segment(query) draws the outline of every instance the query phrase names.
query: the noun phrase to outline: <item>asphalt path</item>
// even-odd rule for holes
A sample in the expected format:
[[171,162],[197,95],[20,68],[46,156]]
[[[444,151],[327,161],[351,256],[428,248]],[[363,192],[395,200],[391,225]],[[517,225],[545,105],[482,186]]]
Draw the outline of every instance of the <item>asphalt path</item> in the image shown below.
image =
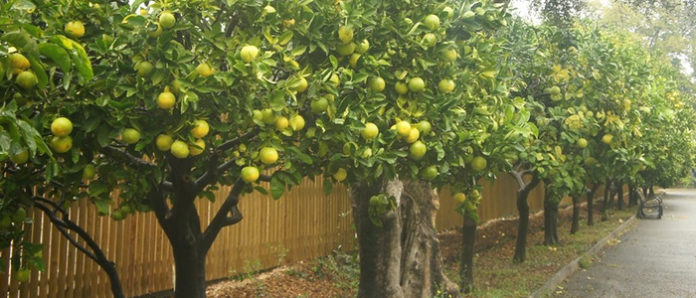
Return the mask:
[[662,219],[642,219],[628,232],[619,238],[620,242],[604,251],[602,255],[588,268],[577,272],[561,285],[554,295],[560,297],[696,297],[696,189],[667,189],[664,201],[664,214]]

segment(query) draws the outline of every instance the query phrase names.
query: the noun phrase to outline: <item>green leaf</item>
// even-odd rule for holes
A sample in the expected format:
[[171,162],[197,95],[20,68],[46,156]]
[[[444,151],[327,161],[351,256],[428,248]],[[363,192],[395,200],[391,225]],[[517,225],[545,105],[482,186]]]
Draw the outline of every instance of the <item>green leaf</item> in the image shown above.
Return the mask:
[[0,153],[3,153],[8,154],[12,143],[12,139],[9,134],[6,130],[1,130],[0,133]]
[[275,111],[279,111],[283,110],[286,106],[284,97],[284,93],[280,90],[278,90],[278,92],[273,93],[269,101],[271,109]]
[[95,198],[94,203],[97,208],[99,214],[104,215],[108,214],[109,212],[110,200],[96,199]]
[[13,3],[11,8],[14,10],[25,10],[30,13],[34,11],[36,7],[34,3],[28,0],[18,0],[20,1],[16,1]]
[[89,186],[89,195],[92,197],[98,197],[103,194],[108,193],[108,188],[103,182],[99,181],[93,181]]
[[75,65],[78,71],[79,76],[82,81],[87,81],[92,79],[93,75],[92,65],[86,52],[82,45],[77,42],[62,35],[58,35],[50,40],[60,45],[67,50],[72,58]]
[[71,70],[71,61],[70,56],[66,50],[59,46],[51,43],[46,43],[39,45],[39,52],[44,56],[48,57],[62,69],[64,73],[68,74]]
[[324,179],[323,182],[323,190],[325,195],[327,196],[331,194],[333,188],[333,184],[331,180],[329,179]]
[[313,161],[312,157],[306,154],[301,152],[298,148],[294,147],[289,147],[288,150],[293,152],[297,158],[301,161],[306,164],[310,164],[310,166],[313,162]]
[[268,192],[264,187],[260,186],[255,186],[254,189],[260,193],[264,195],[268,195]]
[[278,199],[282,196],[285,190],[285,183],[276,175],[274,175],[271,179],[270,185],[270,189],[272,197],[277,200]]
[[37,43],[32,39],[30,35],[25,32],[19,31],[8,32],[4,33],[0,39],[6,41],[11,44],[15,47],[19,49],[24,55],[31,54],[36,54],[38,50]]
[[37,54],[31,53],[33,54],[27,54],[26,56],[30,62],[32,71],[34,72],[38,80],[38,87],[40,88],[44,88],[47,86],[48,82],[48,77],[42,64]]

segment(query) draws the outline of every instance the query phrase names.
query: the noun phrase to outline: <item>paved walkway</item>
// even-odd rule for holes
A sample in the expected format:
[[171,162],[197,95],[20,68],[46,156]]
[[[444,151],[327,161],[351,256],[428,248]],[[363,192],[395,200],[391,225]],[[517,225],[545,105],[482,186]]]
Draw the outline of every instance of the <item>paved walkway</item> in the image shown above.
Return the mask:
[[664,201],[665,210],[661,220],[638,220],[637,225],[622,237],[619,244],[606,250],[603,256],[586,270],[582,270],[573,275],[562,286],[566,289],[561,293],[556,295],[562,297],[696,297],[696,190],[672,189],[668,191]]

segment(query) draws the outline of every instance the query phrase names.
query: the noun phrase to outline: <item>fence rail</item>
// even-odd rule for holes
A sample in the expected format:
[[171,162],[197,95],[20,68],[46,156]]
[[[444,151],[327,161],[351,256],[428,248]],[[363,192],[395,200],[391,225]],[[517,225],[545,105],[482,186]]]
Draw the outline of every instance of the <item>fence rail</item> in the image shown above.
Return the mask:
[[[243,221],[222,231],[207,256],[207,279],[212,280],[225,278],[251,270],[269,268],[277,265],[325,255],[340,247],[351,248],[354,242],[350,205],[346,189],[335,186],[332,195],[324,196],[321,177],[314,180],[308,179],[278,200],[256,193],[242,197],[239,207],[244,216]],[[70,217],[87,231],[101,246],[108,258],[115,261],[127,296],[136,296],[171,289],[173,285],[173,256],[167,240],[152,213],[138,214],[121,221],[114,221],[107,217],[98,216],[95,208],[85,199],[71,206]],[[0,292],[6,292],[8,297],[52,297],[61,298],[84,297],[111,297],[108,278],[95,263],[68,243],[41,212],[30,212],[34,223],[27,227],[30,241],[44,243],[43,255],[47,265],[46,272],[33,272],[30,281],[19,284],[7,274],[0,275]],[[502,174],[494,183],[486,183],[479,212],[482,221],[516,214],[515,193],[518,187],[514,179]],[[442,230],[460,226],[463,218],[454,210],[455,202],[445,189],[441,194],[441,206],[437,221],[438,228]],[[203,228],[208,225],[222,201],[211,202],[201,199],[197,204]],[[535,189],[529,196],[531,211],[541,210],[543,202],[543,186]],[[2,261],[10,268],[9,260],[12,250],[1,251]],[[222,188],[215,193],[217,198],[224,198],[230,188]]]

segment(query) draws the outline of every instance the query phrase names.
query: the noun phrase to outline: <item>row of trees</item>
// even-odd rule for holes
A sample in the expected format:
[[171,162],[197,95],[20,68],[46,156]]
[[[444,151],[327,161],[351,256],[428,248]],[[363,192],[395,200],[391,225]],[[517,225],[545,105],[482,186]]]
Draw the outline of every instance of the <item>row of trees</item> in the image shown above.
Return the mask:
[[[175,297],[205,297],[205,256],[221,229],[243,219],[237,205],[242,194],[258,191],[280,199],[284,191],[306,177],[325,176],[325,192],[330,192],[334,183],[348,184],[359,245],[361,271],[359,297],[427,296],[442,288],[455,295],[473,285],[473,246],[480,195],[480,180],[510,171],[519,181],[520,230],[515,260],[523,262],[528,212],[526,196],[542,180],[546,186],[546,244],[557,244],[556,225],[559,199],[571,195],[575,206],[587,192],[589,210],[598,185],[667,186],[684,176],[692,166],[694,114],[690,99],[681,87],[687,82],[658,55],[650,54],[625,35],[586,24],[532,26],[508,16],[504,5],[491,1],[270,1],[140,1],[52,2],[16,0],[0,6],[0,95],[2,99],[0,149],[4,179],[0,181],[0,232],[3,245],[15,247],[12,262],[16,278],[27,278],[29,269],[43,269],[39,245],[24,241],[27,208],[37,208],[46,213],[59,230],[109,274],[115,297],[123,296],[116,268],[84,230],[71,221],[66,210],[75,200],[90,200],[101,213],[118,221],[136,212],[153,212],[172,245],[176,268]],[[460,286],[451,283],[442,270],[434,218],[438,206],[436,189],[449,186],[464,220]],[[208,226],[201,226],[194,202],[198,199],[215,199],[212,192],[225,184],[232,189]],[[257,184],[263,180],[270,183],[268,190]]]

